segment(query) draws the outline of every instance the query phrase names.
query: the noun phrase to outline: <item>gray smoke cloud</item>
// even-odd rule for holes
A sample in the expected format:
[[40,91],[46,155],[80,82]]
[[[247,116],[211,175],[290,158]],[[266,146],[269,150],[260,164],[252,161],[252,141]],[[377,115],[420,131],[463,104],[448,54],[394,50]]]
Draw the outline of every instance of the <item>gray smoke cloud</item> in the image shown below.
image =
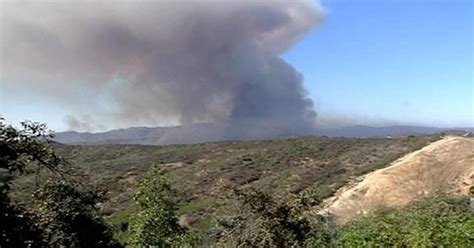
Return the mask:
[[305,34],[323,21],[325,13],[319,2],[300,0],[183,1],[26,1],[4,2],[1,14],[1,79],[22,84],[40,94],[51,97],[73,111],[67,121],[77,127],[81,126],[77,120],[83,115],[91,116],[102,125],[112,122],[125,125],[162,123],[164,119],[170,123],[189,124],[204,122],[220,123],[223,132],[233,137],[307,132],[313,127],[316,114],[311,100],[307,98],[302,82],[302,76],[279,56]]

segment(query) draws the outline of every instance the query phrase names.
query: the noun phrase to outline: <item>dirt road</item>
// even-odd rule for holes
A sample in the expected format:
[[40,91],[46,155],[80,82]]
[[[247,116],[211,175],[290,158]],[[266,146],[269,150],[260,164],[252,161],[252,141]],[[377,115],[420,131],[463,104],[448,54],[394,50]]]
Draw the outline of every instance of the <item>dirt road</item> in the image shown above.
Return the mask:
[[409,154],[393,162],[391,166],[370,173],[363,177],[360,182],[351,187],[342,188],[331,198],[326,200],[323,205],[326,206],[323,211],[335,214],[337,223],[344,224],[356,215],[367,213],[379,206],[385,206],[394,207],[403,206],[420,196],[430,194],[438,190],[460,194],[467,194],[474,181],[474,139],[470,138],[454,136],[448,136],[440,140],[430,144],[420,150]]

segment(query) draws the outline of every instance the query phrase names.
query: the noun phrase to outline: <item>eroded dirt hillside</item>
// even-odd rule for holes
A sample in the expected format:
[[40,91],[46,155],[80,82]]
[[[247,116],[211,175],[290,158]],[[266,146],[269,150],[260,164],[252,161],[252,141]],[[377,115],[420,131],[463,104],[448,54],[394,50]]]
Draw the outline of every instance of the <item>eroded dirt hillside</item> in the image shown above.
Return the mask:
[[419,150],[409,154],[393,162],[391,166],[370,173],[363,177],[360,182],[340,189],[332,198],[326,200],[324,211],[333,214],[336,218],[337,223],[344,224],[355,216],[369,212],[379,206],[395,207],[404,206],[419,196],[427,195],[439,190],[445,192],[460,194],[468,194],[474,180],[474,138],[448,136],[438,141],[434,142]]

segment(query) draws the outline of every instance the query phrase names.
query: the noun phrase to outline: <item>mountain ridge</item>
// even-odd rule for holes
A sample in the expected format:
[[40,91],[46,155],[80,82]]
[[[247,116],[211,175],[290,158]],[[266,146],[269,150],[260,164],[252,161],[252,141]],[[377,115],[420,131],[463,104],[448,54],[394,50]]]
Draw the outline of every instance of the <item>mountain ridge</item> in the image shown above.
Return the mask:
[[[286,135],[254,137],[250,138],[246,137],[240,138],[233,137],[229,135],[218,135],[213,133],[216,128],[223,128],[211,123],[201,123],[197,124],[182,126],[160,127],[133,127],[94,133],[88,132],[67,131],[55,133],[54,141],[61,143],[72,145],[92,145],[115,144],[161,145],[184,144],[191,144],[232,140],[254,140],[276,138],[291,137],[296,136],[291,134]],[[317,136],[340,137],[355,138],[392,136],[405,135],[428,134],[451,131],[462,132],[474,132],[474,127],[448,128],[397,125],[389,126],[377,127],[362,125],[354,125],[354,126],[332,129],[316,129],[311,132],[295,135],[298,136]]]

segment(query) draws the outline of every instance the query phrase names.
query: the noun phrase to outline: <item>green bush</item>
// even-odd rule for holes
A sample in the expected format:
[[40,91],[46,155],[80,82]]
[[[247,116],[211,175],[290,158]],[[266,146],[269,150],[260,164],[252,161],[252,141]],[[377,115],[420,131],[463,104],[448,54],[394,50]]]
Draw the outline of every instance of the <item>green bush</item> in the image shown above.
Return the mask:
[[79,185],[73,185],[64,181],[49,181],[43,187],[36,191],[35,196],[36,205],[34,210],[36,217],[36,221],[43,231],[44,238],[47,242],[49,247],[120,247],[120,245],[113,240],[111,229],[103,221],[96,208],[98,196],[94,191],[84,189]]
[[150,246],[167,247],[183,245],[187,240],[188,236],[186,236],[185,230],[178,225],[178,219],[176,214],[177,208],[176,192],[172,189],[170,184],[166,178],[157,167],[152,167],[139,182],[134,196],[134,200],[139,211],[131,217],[130,230],[130,235],[129,244],[136,246]]
[[37,226],[31,213],[27,212],[24,208],[12,205],[6,198],[0,200],[0,247],[47,247],[42,237],[42,230]]
[[324,244],[329,242],[329,237],[319,221],[315,219],[311,220],[303,215],[303,210],[317,200],[314,197],[311,192],[306,192],[287,201],[278,201],[268,194],[254,189],[248,189],[246,190],[234,190],[234,195],[230,200],[234,208],[225,210],[218,220],[218,223],[222,229],[218,243],[226,247],[298,247],[310,245]]
[[450,196],[438,196],[418,201],[403,209],[381,209],[368,216],[356,220],[342,228],[335,241],[337,246],[352,247],[474,247],[474,215],[469,209],[469,199]]

